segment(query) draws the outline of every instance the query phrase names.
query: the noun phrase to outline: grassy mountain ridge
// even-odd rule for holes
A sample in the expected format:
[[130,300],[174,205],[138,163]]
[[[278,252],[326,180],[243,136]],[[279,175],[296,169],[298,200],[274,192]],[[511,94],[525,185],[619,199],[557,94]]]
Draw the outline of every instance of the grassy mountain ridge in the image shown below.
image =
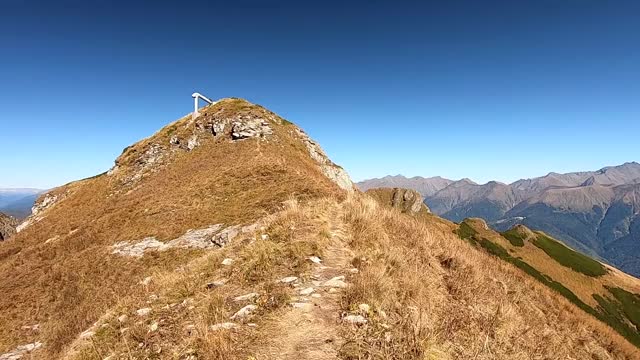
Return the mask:
[[637,326],[636,315],[640,308],[640,302],[634,299],[640,298],[640,281],[569,248],[569,247],[541,232],[536,232],[520,225],[500,234],[490,229],[482,219],[465,219],[455,231],[460,237],[515,266],[563,296],[587,313],[606,323],[637,346],[640,346],[640,330]]
[[[34,205],[33,212],[10,241],[0,243],[0,354],[20,355],[35,359],[402,359],[491,359],[579,357],[632,359],[639,356],[638,349],[607,326],[510,264],[493,255],[509,253],[493,245],[491,254],[452,233],[458,225],[427,212],[417,193],[394,188],[368,194],[355,191],[348,177],[301,129],[266,109],[240,99],[223,99],[203,109],[197,118],[184,117],[123,151],[110,171],[48,191]],[[586,293],[599,295],[585,304],[604,307],[613,317],[625,313],[634,322],[635,280],[609,268],[606,275],[591,277],[551,260],[544,250],[523,240],[522,259],[581,297]],[[479,233],[502,238],[501,248],[508,249],[510,242],[479,221],[468,226]],[[604,282],[614,290],[597,288]]]

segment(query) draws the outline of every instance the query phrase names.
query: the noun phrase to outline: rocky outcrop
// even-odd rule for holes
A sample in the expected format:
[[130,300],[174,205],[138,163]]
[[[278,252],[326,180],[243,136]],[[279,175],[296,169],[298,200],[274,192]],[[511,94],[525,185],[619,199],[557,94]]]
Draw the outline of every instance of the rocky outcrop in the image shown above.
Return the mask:
[[18,224],[17,220],[12,217],[6,215],[0,212],[0,241],[4,241],[12,236],[16,233],[16,227]]
[[56,193],[50,192],[39,198],[35,203],[32,208],[31,215],[16,227],[16,232],[19,232],[25,229],[29,226],[41,220],[44,216],[44,212],[52,207],[65,197],[65,192]]
[[395,188],[392,199],[392,206],[404,210],[404,212],[409,212],[413,214],[420,212],[425,206],[419,193],[413,190],[403,189],[399,189]]
[[229,108],[225,104],[225,100],[221,100],[216,112],[207,112],[198,118],[195,125],[197,129],[202,129],[206,132],[210,133],[217,137],[222,136],[228,136],[233,140],[240,140],[250,138],[265,138],[273,135],[273,130],[271,124],[282,125],[282,120],[273,113],[265,109],[262,111],[234,112],[229,115]]
[[378,189],[369,189],[366,193],[371,196],[383,205],[392,207],[401,211],[401,212],[413,215],[426,214],[430,212],[428,208],[423,202],[421,195],[417,191],[408,189],[398,188],[380,188]]
[[239,235],[254,232],[258,227],[257,223],[246,226],[241,226],[237,225],[224,228],[222,224],[217,224],[201,229],[188,231],[183,235],[166,243],[159,241],[153,237],[146,238],[138,242],[132,243],[127,241],[119,242],[113,245],[112,254],[134,257],[141,257],[148,251],[164,251],[175,248],[190,249],[209,249],[222,247]]
[[257,118],[252,119],[247,119],[243,121],[234,121],[232,124],[231,133],[232,139],[236,140],[249,138],[260,137],[265,137],[274,133],[269,125],[269,122],[263,119]]
[[311,139],[308,135],[301,130],[297,128],[297,133],[309,152],[311,158],[318,163],[323,174],[343,189],[350,192],[354,191],[354,185],[346,171],[341,167],[332,162],[317,143]]
[[42,347],[42,343],[38,342],[33,343],[24,345],[17,346],[13,351],[0,355],[0,360],[16,360],[23,359],[25,355],[28,355],[34,351]]

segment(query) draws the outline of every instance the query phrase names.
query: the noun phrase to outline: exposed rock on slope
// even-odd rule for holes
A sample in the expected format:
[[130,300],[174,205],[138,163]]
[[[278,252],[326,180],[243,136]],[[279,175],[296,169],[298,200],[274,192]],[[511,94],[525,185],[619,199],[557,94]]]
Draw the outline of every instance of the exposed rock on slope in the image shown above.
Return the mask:
[[0,213],[0,241],[6,240],[15,234],[17,225],[17,220],[13,218],[2,213]]
[[366,191],[366,193],[374,198],[384,205],[400,210],[401,212],[413,215],[423,214],[427,214],[430,212],[427,206],[423,202],[421,195],[417,191],[408,189],[396,188],[380,188],[376,189],[371,189]]

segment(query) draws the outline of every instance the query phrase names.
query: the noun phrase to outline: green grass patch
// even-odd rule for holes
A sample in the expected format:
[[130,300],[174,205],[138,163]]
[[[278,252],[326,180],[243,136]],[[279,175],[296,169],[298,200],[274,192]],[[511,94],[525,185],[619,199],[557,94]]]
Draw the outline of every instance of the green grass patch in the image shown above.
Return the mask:
[[524,245],[524,239],[521,233],[520,233],[515,229],[511,229],[500,234],[514,246],[521,247],[525,246]]
[[607,272],[606,268],[599,262],[587,256],[573,250],[567,247],[555,240],[542,234],[538,234],[537,238],[533,242],[534,244],[559,263],[564,266],[591,277],[595,277],[605,275]]
[[[514,265],[543,284],[559,293],[582,310],[608,325],[636,346],[640,347],[640,302],[640,296],[622,289],[613,287],[606,287],[615,299],[605,298],[594,293],[593,298],[600,304],[596,310],[584,302],[568,288],[539,271],[521,259],[514,257],[503,247],[485,238],[478,238],[478,233],[468,225],[463,222],[456,232],[461,238],[483,248],[489,253],[502,259]],[[572,252],[574,252],[560,244],[556,244]],[[558,251],[553,245],[549,248]],[[566,255],[563,250],[560,254]],[[553,242],[552,238],[548,240]]]
[[620,288],[616,287],[611,287],[605,286],[610,293],[617,299],[621,306],[622,310],[626,316],[626,318],[634,324],[637,329],[640,329],[640,295],[632,293]]
[[499,245],[494,243],[484,237],[478,243],[488,252],[516,266],[545,285],[560,293],[577,306],[589,313],[595,316],[595,310],[581,300],[570,290],[560,283],[552,279],[524,261],[518,258],[511,256],[505,248]]
[[615,299],[613,299],[596,294],[592,295],[599,305],[596,317],[607,324],[636,346],[640,348],[640,334],[637,327],[638,323],[639,305],[638,301],[640,298],[637,294],[630,293],[620,288],[614,288],[606,287],[613,295]]
[[460,238],[469,241],[474,245],[477,245],[477,241],[476,236],[478,234],[476,230],[475,230],[465,222],[462,222],[457,230],[454,231]]

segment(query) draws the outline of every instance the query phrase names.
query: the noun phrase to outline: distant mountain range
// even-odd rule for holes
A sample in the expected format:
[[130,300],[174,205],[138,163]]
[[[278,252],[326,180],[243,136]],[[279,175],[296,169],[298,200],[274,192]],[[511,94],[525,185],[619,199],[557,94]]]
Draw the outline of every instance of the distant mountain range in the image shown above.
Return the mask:
[[374,184],[379,187],[394,187],[398,184],[419,191],[425,198],[425,202],[433,212],[455,222],[459,222],[466,218],[477,217],[483,218],[494,228],[503,231],[517,224],[523,224],[531,228],[541,230],[564,241],[570,246],[591,255],[599,257],[636,276],[640,275],[640,163],[630,162],[618,166],[606,167],[599,170],[563,174],[553,173],[537,178],[519,180],[510,184],[493,181],[480,185],[468,179],[453,181],[441,178],[426,178],[414,177],[409,179],[399,176],[368,180],[358,184],[364,191]]
[[363,191],[378,188],[406,188],[416,190],[424,197],[432,195],[443,189],[455,181],[436,176],[436,177],[425,178],[417,176],[411,178],[407,178],[401,175],[397,175],[395,176],[387,176],[380,178],[367,180],[357,183],[358,187]]
[[19,219],[25,218],[31,213],[31,209],[37,198],[44,190],[40,189],[26,188],[12,188],[4,189],[0,188],[0,212],[1,212]]

